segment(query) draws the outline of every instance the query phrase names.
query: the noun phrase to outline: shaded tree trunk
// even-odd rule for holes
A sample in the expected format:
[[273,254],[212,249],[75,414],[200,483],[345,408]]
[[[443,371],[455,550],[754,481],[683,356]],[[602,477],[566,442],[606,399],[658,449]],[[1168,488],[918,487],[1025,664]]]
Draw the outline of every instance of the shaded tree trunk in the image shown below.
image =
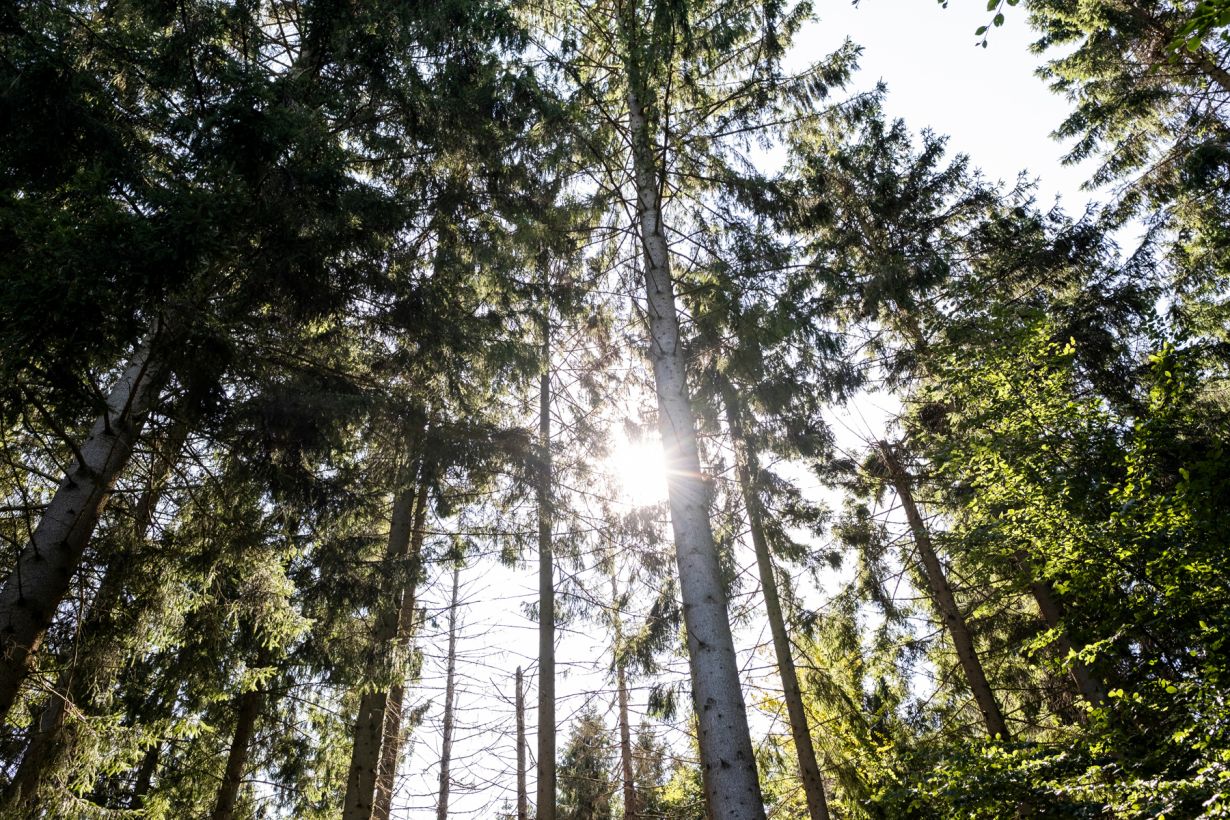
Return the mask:
[[1106,694],[1102,683],[1078,657],[1074,657],[1075,649],[1062,623],[1062,608],[1049,581],[1036,581],[1031,584],[1031,589],[1044,621],[1050,629],[1055,630],[1057,637],[1056,644],[1063,658],[1072,657],[1070,673],[1081,695],[1093,706],[1102,706],[1106,700]]
[[612,612],[614,636],[613,644],[614,666],[616,678],[621,764],[623,783],[624,820],[639,820],[640,814],[635,785],[635,774],[631,740],[626,673],[626,665],[622,656],[622,624],[619,609],[619,593],[616,575],[613,570],[611,576],[612,598]]
[[526,756],[525,709],[522,668],[518,666],[516,670],[516,723],[517,791],[517,820],[529,820],[527,784]]
[[145,796],[150,790],[161,754],[161,742],[155,742],[146,752],[138,769],[135,777],[129,805],[131,809],[137,810],[143,808]]
[[878,446],[907,518],[923,568],[923,575],[930,589],[932,599],[948,631],[968,683],[989,735],[1009,741],[1010,737],[1004,718],[986,677],[966,621],[958,606],[933,546],[929,533],[914,501],[910,479],[900,464],[892,447],[886,442],[880,442]]
[[[537,820],[556,820],[556,733],[555,692],[555,604],[552,536],[551,495],[553,478],[550,445],[551,441],[550,340],[549,315],[544,311],[542,323],[544,373],[540,376],[539,456],[540,460],[537,494],[539,566],[539,666],[537,758]],[[544,286],[546,281],[544,266]]]
[[[251,741],[265,701],[264,693],[256,688],[242,693],[236,699],[236,725],[222,780],[210,820],[233,820],[236,801],[248,760]],[[263,665],[268,661],[262,657],[256,664]]]
[[454,726],[456,646],[456,628],[460,564],[455,564],[453,569],[452,590],[449,614],[449,628],[443,732],[437,813],[437,820],[447,820],[448,815],[451,778],[451,757]]
[[[659,427],[667,464],[668,492],[690,662],[693,704],[699,721],[698,740],[707,802],[715,820],[763,820],[765,812],[752,746],[729,619],[726,594],[709,515],[709,488],[703,477],[686,374],[686,358],[681,336],[669,255],[662,215],[659,172],[640,95],[641,81],[635,57],[625,62],[628,79],[627,102],[640,239],[642,244],[649,335],[649,349],[658,400]],[[631,44],[637,35],[634,22],[626,22],[624,35]]]
[[[391,687],[385,709],[381,755],[377,777],[373,816],[377,820],[388,820],[390,812],[403,739],[402,730],[405,690],[405,682],[398,682]],[[409,549],[409,574],[401,599],[396,646],[399,657],[404,657],[409,648],[414,631],[417,612],[417,586],[421,571],[422,557],[421,553],[425,532],[424,528],[427,509],[427,476],[424,468],[415,502],[412,540]]]
[[[378,685],[361,696],[355,727],[351,761],[348,773],[343,813],[344,820],[371,820],[374,808],[376,782],[381,752],[388,689]],[[407,554],[412,536],[415,499],[414,483],[396,493],[393,504],[385,566],[390,569]],[[388,605],[380,608],[373,631],[372,646],[373,655],[369,675],[376,678],[384,677],[392,660],[400,613],[399,606]],[[392,601],[395,595],[394,573],[384,572],[379,601]]]
[[30,540],[18,558],[15,569],[0,590],[0,721],[5,720],[29,671],[30,660],[39,647],[69,587],[118,476],[129,463],[136,442],[169,372],[164,360],[153,351],[161,333],[156,331],[135,355],[107,397],[105,410],[75,454],[76,464],[65,477],[46,509]]
[[130,625],[147,613],[153,602],[148,596],[140,597],[120,610],[120,599],[134,572],[146,568],[141,553],[146,544],[156,508],[164,493],[167,481],[185,444],[190,424],[182,419],[173,423],[153,457],[147,483],[133,511],[129,543],[110,555],[99,586],[78,631],[78,637],[48,702],[39,717],[17,771],[5,794],[5,807],[11,813],[18,813],[35,795],[39,786],[71,753],[75,731],[66,721],[69,704],[88,715],[97,714],[122,662],[122,635]]
[[824,784],[815,753],[781,605],[774,567],[763,524],[763,510],[754,483],[754,476],[759,473],[758,457],[748,443],[744,428],[741,406],[732,386],[727,382],[723,387],[723,401],[736,456],[735,461],[737,478],[743,498],[763,592],[767,616],[800,771],[800,776],[811,820],[829,820],[829,813]]

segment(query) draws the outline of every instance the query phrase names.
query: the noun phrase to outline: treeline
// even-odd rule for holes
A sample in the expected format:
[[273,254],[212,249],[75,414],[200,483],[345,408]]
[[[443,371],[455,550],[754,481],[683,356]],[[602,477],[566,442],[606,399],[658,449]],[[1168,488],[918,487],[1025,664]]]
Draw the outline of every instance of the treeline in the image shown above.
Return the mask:
[[[389,817],[424,706],[415,696],[430,618],[448,671],[436,817],[449,816],[459,566],[538,575],[538,657],[518,686],[512,815],[536,820],[987,817],[1220,817],[1230,815],[1230,588],[1230,337],[1230,43],[1218,3],[1025,1],[1045,76],[1072,107],[1058,131],[1110,201],[1079,215],[1038,205],[1029,180],[993,184],[935,135],[885,117],[881,89],[855,89],[853,43],[793,74],[782,62],[812,7],[740,0],[541,2],[21,0],[0,12],[0,435],[0,815],[16,817]],[[609,684],[611,724],[593,707],[565,725],[556,709],[556,645],[567,621],[607,636],[610,653],[594,662]],[[618,439],[648,436],[664,448],[669,501],[629,504],[610,471]],[[775,683],[747,687],[734,596],[754,596]],[[901,411],[865,443],[837,442],[831,419],[871,398]],[[448,612],[425,612],[427,581],[453,588]],[[673,657],[686,657],[691,683],[680,691],[660,673]],[[668,743],[656,728],[671,719],[691,728],[689,743]],[[649,721],[637,719],[633,685],[651,688]],[[782,718],[769,733],[748,711]]]

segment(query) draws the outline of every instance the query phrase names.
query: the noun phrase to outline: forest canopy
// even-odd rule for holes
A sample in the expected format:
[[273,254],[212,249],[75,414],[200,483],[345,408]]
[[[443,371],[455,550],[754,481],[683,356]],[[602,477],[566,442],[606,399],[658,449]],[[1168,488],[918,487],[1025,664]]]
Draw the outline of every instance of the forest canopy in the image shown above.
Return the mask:
[[502,818],[522,820],[906,820],[912,818],[1230,818],[1230,8],[1224,0],[992,0],[969,44],[995,50],[1003,26],[1030,29],[1030,63],[1064,108],[1053,134],[1097,201],[1048,203],[1036,178],[993,181],[943,135],[890,114],[889,90],[858,75],[861,47],[842,36],[830,54],[799,46],[819,11],[807,0],[15,0],[0,12],[0,818]]

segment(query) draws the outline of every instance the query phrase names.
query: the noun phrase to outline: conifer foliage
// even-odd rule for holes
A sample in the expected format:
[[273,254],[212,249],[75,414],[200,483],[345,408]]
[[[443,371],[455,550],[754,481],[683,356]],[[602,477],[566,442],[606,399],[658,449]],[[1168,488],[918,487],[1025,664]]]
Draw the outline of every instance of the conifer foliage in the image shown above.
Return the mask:
[[[0,15],[0,817],[269,818],[515,817],[521,820],[756,820],[762,818],[1230,817],[1230,451],[1230,174],[1230,52],[1225,3],[1024,1],[1043,75],[1071,106],[1058,131],[1106,201],[1076,216],[1038,205],[1031,183],[992,184],[938,135],[886,116],[883,89],[856,85],[857,46],[795,60],[812,6],[776,0],[444,0],[18,1]],[[889,407],[858,436],[839,419]]]

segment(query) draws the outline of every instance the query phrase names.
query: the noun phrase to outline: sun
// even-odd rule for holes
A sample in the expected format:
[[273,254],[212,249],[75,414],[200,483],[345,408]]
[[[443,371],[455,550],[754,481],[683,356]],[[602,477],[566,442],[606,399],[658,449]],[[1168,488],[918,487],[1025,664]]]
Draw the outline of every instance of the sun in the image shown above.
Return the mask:
[[646,506],[658,503],[666,499],[667,495],[665,460],[660,442],[655,439],[630,440],[620,436],[607,459],[607,469],[615,478],[624,498],[634,506]]

